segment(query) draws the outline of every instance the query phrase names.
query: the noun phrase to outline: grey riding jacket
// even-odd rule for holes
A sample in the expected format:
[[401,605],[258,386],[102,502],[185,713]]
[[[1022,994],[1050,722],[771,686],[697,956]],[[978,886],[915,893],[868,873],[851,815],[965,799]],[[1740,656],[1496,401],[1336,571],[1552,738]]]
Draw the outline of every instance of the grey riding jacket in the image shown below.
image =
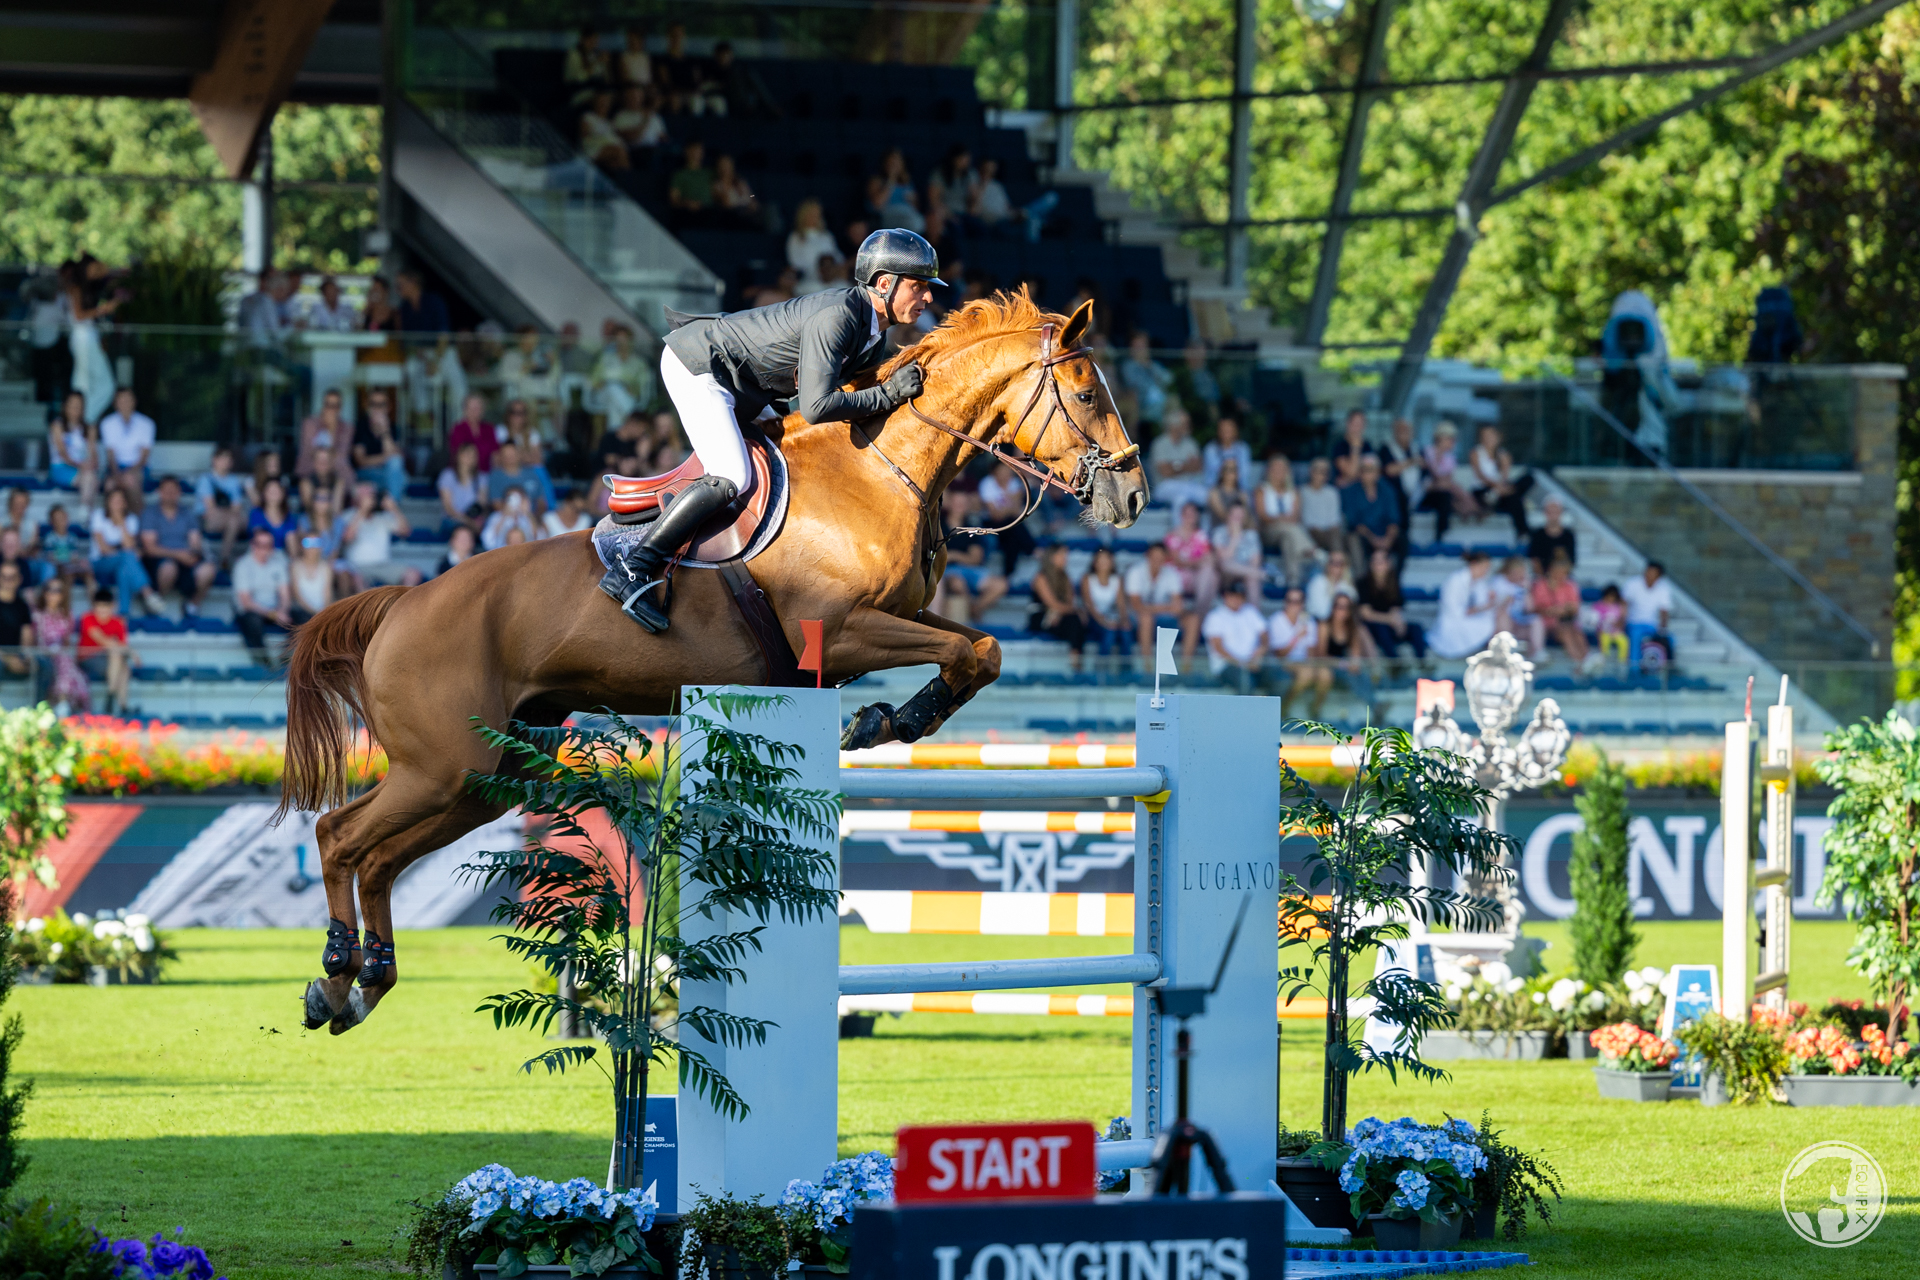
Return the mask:
[[811,423],[854,419],[892,410],[895,401],[882,385],[847,393],[839,385],[881,364],[895,350],[884,335],[873,336],[875,312],[865,289],[849,287],[825,290],[769,306],[715,316],[694,317],[668,335],[665,342],[692,374],[710,373],[734,394],[738,413],[746,421],[772,401],[797,397],[794,407]]

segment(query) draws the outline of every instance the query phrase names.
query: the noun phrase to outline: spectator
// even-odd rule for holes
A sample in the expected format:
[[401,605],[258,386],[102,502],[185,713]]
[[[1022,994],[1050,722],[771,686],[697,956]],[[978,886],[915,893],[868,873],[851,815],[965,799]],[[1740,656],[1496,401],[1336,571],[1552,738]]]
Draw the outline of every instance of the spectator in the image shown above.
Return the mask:
[[[510,439],[496,452],[493,469],[487,475],[489,505],[497,509],[502,505],[509,490],[518,489],[526,500],[532,520],[539,521],[554,504],[554,488],[544,466],[522,466],[520,447]],[[529,535],[532,539],[540,536],[538,530],[530,527]]]
[[[25,597],[26,580],[20,565],[0,560],[0,670],[14,677],[35,677],[37,665],[33,655],[21,651],[35,646],[32,608]],[[31,693],[38,695],[36,679]]]
[[1470,470],[1475,482],[1475,498],[1481,506],[1507,515],[1512,523],[1517,541],[1525,545],[1530,533],[1526,515],[1525,496],[1535,483],[1531,474],[1516,474],[1510,455],[1502,446],[1499,428],[1490,424],[1479,427],[1478,441],[1470,456]]
[[91,509],[98,491],[102,454],[98,428],[85,419],[85,395],[75,389],[64,396],[62,412],[49,421],[49,480],[60,488],[77,490],[83,510]]
[[713,202],[716,219],[724,225],[738,229],[757,230],[763,227],[759,204],[750,186],[738,172],[734,158],[730,154],[720,153],[715,157],[712,186]]
[[1671,646],[1664,641],[1674,606],[1671,584],[1666,580],[1664,564],[1649,559],[1641,577],[1628,579],[1619,589],[1626,609],[1625,626],[1631,663],[1639,670],[1655,664],[1648,661],[1647,650],[1648,641],[1654,641],[1665,649],[1662,657],[1671,657]]
[[1452,519],[1476,520],[1482,515],[1478,503],[1462,482],[1458,473],[1457,444],[1457,428],[1450,422],[1443,420],[1436,426],[1432,441],[1422,452],[1426,486],[1418,509],[1434,511],[1436,518],[1435,542],[1444,541]]
[[568,52],[562,66],[562,82],[571,91],[570,100],[574,106],[580,106],[590,101],[595,93],[612,82],[608,55],[600,48],[598,32],[583,29],[574,46]]
[[820,281],[820,289],[847,286],[850,282],[850,268],[845,258],[839,255],[836,250],[834,254],[822,255],[817,264],[816,273]]
[[1013,577],[1021,557],[1034,551],[1036,547],[1034,537],[1021,520],[1030,501],[1030,487],[1004,462],[998,462],[991,473],[979,483],[979,496],[985,508],[985,522],[993,526],[1003,526],[996,535],[1002,559],[1002,572],[1009,580]]
[[611,422],[619,422],[654,398],[655,384],[651,363],[635,349],[633,330],[626,325],[615,325],[611,332],[611,340],[601,351],[592,373],[590,406]]
[[280,479],[282,475],[282,458],[276,449],[264,448],[255,454],[252,471],[245,483],[245,500],[248,508],[260,505],[267,481]]
[[652,70],[655,86],[668,96],[668,111],[678,113],[689,109],[693,97],[704,78],[700,60],[686,52],[684,26],[678,22],[669,25],[666,38],[667,48],[663,54],[653,59]]
[[1512,634],[1520,644],[1524,653],[1537,656],[1544,647],[1544,626],[1529,609],[1529,581],[1527,560],[1520,556],[1511,556],[1502,561],[1498,575],[1491,581],[1496,603],[1495,632]]
[[1316,558],[1316,545],[1301,524],[1300,496],[1293,483],[1291,464],[1284,455],[1275,455],[1268,459],[1265,476],[1254,495],[1254,516],[1258,522],[1264,547],[1282,554],[1286,582],[1304,586],[1308,564]]
[[1290,680],[1289,693],[1311,691],[1311,699],[1306,719],[1319,720],[1332,682],[1331,668],[1314,661],[1319,644],[1319,624],[1307,610],[1304,589],[1293,585],[1286,590],[1282,609],[1268,620],[1268,647]]
[[604,169],[617,171],[629,169],[628,141],[614,125],[614,94],[609,90],[601,90],[594,94],[587,109],[582,112],[577,122],[578,138],[581,151],[590,161]]
[[242,298],[237,311],[238,326],[246,338],[248,348],[255,352],[267,352],[277,350],[287,331],[282,304],[289,295],[285,274],[277,270],[259,272],[256,290]]
[[[515,400],[525,401],[529,407],[536,408],[543,422],[551,417],[558,400],[560,370],[552,354],[543,344],[538,329],[529,323],[517,329],[516,345],[503,355],[498,367],[498,376],[502,385],[502,393],[509,403]],[[482,469],[491,470],[492,458],[486,457]],[[521,431],[528,430],[528,424],[521,423]],[[509,431],[515,425],[508,422]]]
[[1453,572],[1441,588],[1437,624],[1428,637],[1429,648],[1440,657],[1451,659],[1465,658],[1483,649],[1494,634],[1495,602],[1490,581],[1492,562],[1487,553],[1475,549],[1465,553],[1463,567]]
[[447,548],[436,568],[434,577],[438,577],[476,554],[476,536],[472,528],[466,525],[459,525],[452,530],[448,537]]
[[182,500],[182,487],[177,477],[167,476],[161,479],[155,501],[147,506],[139,529],[145,570],[161,594],[179,588],[183,598],[183,614],[188,617],[197,616],[200,605],[217,572],[217,566],[205,558],[202,537],[192,510]]
[[391,552],[394,537],[405,539],[411,532],[411,527],[393,494],[383,493],[372,482],[362,481],[355,485],[353,509],[346,513],[340,532],[340,553],[355,592],[367,589],[368,585],[416,585],[423,579],[419,570],[396,561]]
[[99,319],[110,316],[127,298],[126,291],[111,288],[111,269],[88,252],[62,267],[62,281],[67,291],[69,314],[69,347],[72,357],[72,386],[85,392],[85,418],[93,421],[104,415],[110,405],[114,388],[114,374],[99,337]]
[[271,532],[265,528],[256,528],[250,533],[248,553],[235,562],[232,571],[234,620],[256,665],[273,666],[265,644],[267,629],[284,632],[294,625],[291,609],[289,569],[286,559],[276,547]]
[[94,578],[104,585],[110,584],[117,590],[122,612],[126,612],[137,597],[150,614],[159,614],[162,606],[140,559],[140,517],[131,513],[128,494],[123,488],[113,487],[106,491],[102,508],[94,513],[90,526],[93,558],[90,566]]
[[1425,660],[1427,651],[1425,631],[1421,624],[1407,618],[1399,570],[1393,558],[1384,551],[1375,551],[1370,555],[1368,573],[1357,585],[1358,614],[1381,654],[1390,658],[1398,657],[1403,647],[1410,648],[1415,660]]
[[323,393],[320,412],[304,420],[301,426],[294,474],[297,479],[315,478],[315,451],[323,449],[329,451],[331,467],[340,480],[350,483],[354,479],[352,465],[348,453],[352,439],[352,432],[342,414],[343,396],[338,388],[329,388]]
[[569,487],[558,492],[556,506],[544,514],[541,523],[544,536],[557,536],[569,533],[590,531],[596,522],[584,511],[578,491]]
[[319,287],[318,297],[308,308],[305,319],[306,328],[316,332],[350,332],[356,328],[360,317],[345,301],[337,279],[332,275],[325,275]]
[[825,286],[819,275],[819,267],[823,258],[841,259],[841,253],[833,235],[826,227],[821,202],[810,197],[800,202],[795,212],[794,226],[787,239],[786,246],[787,262],[799,275],[796,291],[803,294],[817,291]]
[[745,117],[774,117],[780,115],[777,106],[762,81],[752,70],[739,64],[732,43],[723,40],[714,45],[713,54],[705,69],[702,91],[708,113],[720,116]]
[[[657,99],[651,90],[636,84],[629,84],[623,91],[621,108],[610,120],[612,130],[628,150],[630,161],[632,152],[643,152],[650,156],[655,150],[670,141],[664,122],[656,107]],[[588,149],[590,157],[595,153]]]
[[447,303],[440,294],[427,288],[422,271],[416,267],[409,267],[399,272],[396,281],[399,298],[398,314],[401,331],[408,333],[433,334],[449,334],[452,327]]
[[1379,456],[1370,452],[1360,459],[1356,480],[1341,490],[1342,517],[1348,529],[1351,560],[1355,563],[1366,563],[1374,550],[1384,550],[1397,559],[1403,554],[1398,495],[1383,482]]
[[30,554],[36,546],[38,534],[28,517],[31,500],[25,489],[15,486],[7,491],[4,522],[0,524],[0,529],[13,529],[19,536],[20,546]]
[[973,187],[967,210],[970,216],[984,227],[991,229],[1006,223],[1013,217],[1014,211],[1006,188],[999,180],[999,161],[989,157],[980,161],[978,178]]
[[1096,548],[1090,569],[1080,582],[1080,598],[1083,614],[1087,620],[1087,633],[1100,657],[1125,657],[1131,652],[1134,626],[1123,578],[1118,572],[1116,559],[1111,548],[1103,545]]
[[1129,343],[1128,356],[1119,371],[1122,385],[1136,395],[1139,421],[1157,430],[1167,412],[1172,374],[1151,357],[1150,336],[1143,330],[1136,330]]
[[[1577,669],[1585,667],[1588,655],[1586,637],[1579,624],[1581,596],[1578,584],[1571,579],[1572,561],[1564,552],[1555,552],[1545,574],[1533,583],[1530,599],[1531,611],[1538,621],[1536,625],[1564,650]],[[1537,650],[1543,662],[1546,656],[1543,643]]]
[[52,568],[54,578],[71,582],[77,580],[92,582],[89,556],[90,540],[87,534],[72,525],[68,511],[62,503],[49,507],[47,524],[42,527],[38,542],[43,562]]
[[925,231],[925,219],[920,207],[915,185],[901,149],[893,146],[883,154],[879,176],[881,184],[875,206],[879,227],[903,227],[917,233]]
[[217,445],[211,457],[210,470],[196,478],[194,492],[196,510],[204,537],[221,539],[220,564],[231,560],[236,542],[245,525],[248,506],[247,477],[233,471],[234,451],[230,445]]
[[99,421],[99,436],[106,473],[105,484],[126,484],[136,502],[142,499],[149,476],[148,462],[156,440],[156,425],[151,418],[137,410],[135,393],[132,388],[122,386],[113,395],[113,411]]
[[1601,596],[1594,606],[1597,655],[1603,659],[1611,655],[1625,668],[1629,659],[1628,639],[1625,627],[1626,609],[1619,586],[1610,584],[1602,590]]
[[264,529],[271,535],[276,549],[285,549],[288,537],[297,532],[298,522],[290,509],[285,483],[275,476],[266,480],[260,488],[259,500],[248,513],[247,526],[249,533]]
[[[401,329],[399,313],[393,304],[391,289],[383,278],[376,276],[369,281],[368,290],[361,314],[359,327],[368,332],[398,333]],[[398,351],[373,358],[363,351],[359,358],[363,361],[398,363]]]
[[1344,488],[1359,480],[1361,460],[1367,457],[1377,457],[1375,450],[1366,442],[1367,416],[1363,410],[1355,409],[1349,412],[1345,420],[1342,437],[1333,445],[1329,455],[1333,468],[1332,478],[1336,487]]
[[388,391],[376,388],[367,393],[365,411],[355,427],[351,452],[353,469],[358,480],[375,482],[391,494],[400,495],[406,493],[407,471],[403,453],[398,441]]
[[1236,502],[1227,509],[1224,519],[1214,529],[1211,536],[1220,579],[1223,583],[1240,582],[1246,597],[1258,601],[1265,579],[1261,542],[1256,531],[1250,526],[1244,504]]
[[482,524],[480,531],[480,544],[484,550],[494,550],[507,544],[509,532],[516,528],[521,530],[526,540],[534,540],[541,536],[532,502],[526,490],[518,485],[510,485],[503,489],[497,506]]
[[[1218,380],[1208,366],[1208,350],[1203,340],[1197,336],[1192,337],[1183,352],[1183,367],[1175,372],[1176,393],[1191,413],[1204,419],[1216,413],[1222,397]],[[1243,474],[1251,474],[1250,460],[1243,468]]]
[[1556,497],[1548,497],[1543,505],[1544,523],[1542,527],[1531,531],[1527,541],[1527,554],[1537,574],[1544,574],[1557,557],[1565,556],[1570,568],[1578,563],[1576,537],[1574,531],[1564,524],[1565,505]]
[[93,593],[91,609],[78,622],[78,664],[88,677],[106,683],[108,693],[106,710],[108,714],[127,714],[131,667],[138,655],[130,648],[127,622],[116,610],[114,589],[102,586]]
[[20,293],[28,308],[31,376],[34,382],[34,401],[50,408],[58,402],[64,389],[71,386],[72,356],[68,343],[62,340],[70,321],[69,301],[56,276],[41,274],[28,278],[21,286]]
[[1313,577],[1306,587],[1307,610],[1317,621],[1324,622],[1330,617],[1335,599],[1341,596],[1357,599],[1358,589],[1350,570],[1350,561],[1344,551],[1329,552],[1324,571]]
[[993,572],[987,563],[993,536],[963,531],[983,509],[978,495],[949,487],[942,503],[946,532],[946,568],[939,588],[942,598],[936,604],[933,612],[979,627],[988,611],[1005,596],[1010,586],[1005,575]]
[[303,623],[329,606],[335,597],[334,568],[327,555],[326,540],[318,534],[309,532],[298,538],[298,555],[289,566],[289,612],[296,623]]
[[1210,538],[1201,525],[1199,509],[1191,503],[1180,508],[1176,525],[1164,540],[1172,566],[1181,573],[1184,591],[1194,600],[1195,611],[1203,616],[1212,606],[1217,595],[1219,578]]
[[1161,431],[1149,447],[1148,458],[1152,474],[1152,493],[1155,498],[1178,508],[1189,503],[1206,503],[1208,486],[1204,478],[1204,463],[1201,450],[1191,437],[1190,420],[1183,407],[1172,405],[1165,413]]
[[1086,638],[1086,620],[1067,569],[1068,549],[1064,543],[1052,543],[1041,553],[1039,570],[1032,580],[1033,604],[1028,620],[1028,631],[1065,642],[1070,648],[1070,664],[1073,670],[1080,670]]
[[[1355,598],[1349,595],[1335,595],[1331,613],[1320,627],[1315,656],[1337,677],[1343,677],[1353,695],[1364,707],[1371,708],[1373,697],[1372,668],[1377,655],[1371,635],[1358,619]],[[1371,715],[1374,720],[1385,718]]]
[[471,446],[476,452],[477,470],[481,472],[488,470],[493,453],[497,449],[503,434],[503,429],[485,420],[485,398],[474,393],[464,400],[461,418],[450,429],[447,446],[450,458],[455,458],[461,449]]
[[651,61],[646,50],[646,38],[643,31],[635,27],[627,27],[624,32],[623,49],[612,58],[619,83],[629,87],[642,87],[650,85],[652,80]]
[[706,168],[704,143],[696,140],[688,142],[684,150],[682,167],[672,175],[669,185],[669,203],[677,218],[684,225],[696,225],[705,221],[714,203],[714,174]]
[[71,590],[65,577],[55,577],[41,590],[38,610],[33,613],[32,622],[36,642],[50,659],[51,675],[48,696],[58,714],[64,716],[71,710],[88,711],[91,705],[89,683],[69,647],[77,629],[72,610]]
[[1404,417],[1394,419],[1391,439],[1376,450],[1381,462],[1383,475],[1389,485],[1396,490],[1401,506],[1401,524],[1404,532],[1410,533],[1412,513],[1419,508],[1424,486],[1420,451],[1414,440],[1412,422]]
[[1190,660],[1197,647],[1199,636],[1199,614],[1191,606],[1181,574],[1171,563],[1165,546],[1155,543],[1148,546],[1145,557],[1126,570],[1123,580],[1129,608],[1139,627],[1138,649],[1144,660],[1151,661],[1155,653],[1154,632],[1158,627],[1175,627],[1181,631],[1183,656]]
[[1217,485],[1224,463],[1230,460],[1236,463],[1240,488],[1251,488],[1254,469],[1252,450],[1240,437],[1238,420],[1225,416],[1218,423],[1214,440],[1209,442],[1203,449],[1203,461],[1205,478],[1210,487]]
[[977,179],[970,150],[966,144],[956,142],[949,147],[945,158],[928,182],[929,211],[940,210],[949,218],[960,221],[970,217],[968,209]]
[[1225,678],[1236,692],[1244,695],[1253,693],[1267,652],[1268,622],[1258,607],[1252,604],[1238,581],[1228,580],[1222,585],[1220,602],[1209,611],[1202,624],[1202,635],[1207,640],[1209,669],[1214,678]]
[[10,566],[18,570],[24,587],[31,587],[40,575],[39,567],[26,551],[18,529],[10,527],[0,528],[0,565]]
[[339,555],[340,537],[344,527],[340,507],[334,505],[330,498],[322,495],[319,501],[302,515],[296,537],[301,542],[310,537],[318,539],[325,560],[336,579],[333,595],[337,598],[344,596],[352,589]]
[[337,511],[345,505],[351,490],[351,476],[343,478],[338,467],[334,463],[331,449],[318,449],[314,455],[319,473],[318,477],[299,480],[297,487],[298,502],[302,509],[310,508],[317,500],[330,500]]
[[651,455],[649,419],[637,408],[623,417],[617,427],[611,428],[603,434],[597,447],[601,465],[606,471],[628,476],[638,476]]
[[1244,491],[1242,487],[1239,461],[1229,456],[1215,473],[1213,484],[1207,495],[1207,514],[1214,523],[1222,522],[1231,508],[1244,503]]
[[1341,492],[1328,483],[1332,463],[1326,458],[1314,458],[1310,464],[1308,484],[1300,490],[1299,502],[1301,526],[1321,552],[1329,555],[1341,548],[1345,540],[1345,527]]

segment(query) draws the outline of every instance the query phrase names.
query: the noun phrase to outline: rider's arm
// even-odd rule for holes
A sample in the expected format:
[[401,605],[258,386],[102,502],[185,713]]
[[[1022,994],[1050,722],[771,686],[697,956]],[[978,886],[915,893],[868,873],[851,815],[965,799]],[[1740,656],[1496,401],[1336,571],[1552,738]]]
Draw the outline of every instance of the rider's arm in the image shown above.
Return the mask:
[[809,423],[857,419],[894,409],[895,399],[883,384],[850,393],[839,388],[847,363],[867,345],[869,333],[860,329],[858,321],[847,309],[837,307],[814,318],[801,335],[797,383],[797,408]]

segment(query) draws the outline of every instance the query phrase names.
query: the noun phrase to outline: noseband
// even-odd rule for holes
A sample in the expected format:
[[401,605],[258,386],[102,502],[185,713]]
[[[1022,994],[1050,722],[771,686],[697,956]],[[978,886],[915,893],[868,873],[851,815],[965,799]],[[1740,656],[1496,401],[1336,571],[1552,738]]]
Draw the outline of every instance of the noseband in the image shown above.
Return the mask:
[[[1041,352],[1034,388],[1014,428],[1012,448],[1034,459],[1057,415],[1085,445],[1076,458],[1071,481],[1061,481],[1050,469],[981,441],[921,411],[914,400],[906,405],[917,419],[994,457],[1020,474],[1030,496],[1019,518],[997,528],[962,528],[955,531],[970,534],[995,534],[1016,526],[1035,510],[1048,487],[1056,488],[1085,506],[1090,504],[1097,474],[1121,468],[1140,453],[1140,445],[1130,442],[1118,452],[1108,453],[1076,420],[1065,402],[1054,368],[1072,360],[1093,357],[1083,346],[1055,351],[1055,325],[1049,322],[1040,326]],[[1019,438],[1048,390],[1053,394],[1030,446],[1022,448]],[[1042,486],[1036,496],[1026,484],[1029,477]],[[925,495],[919,486],[908,480],[908,486],[924,501]],[[895,466],[895,474],[906,480],[904,474]],[[1104,380],[1095,364],[1095,376]]]

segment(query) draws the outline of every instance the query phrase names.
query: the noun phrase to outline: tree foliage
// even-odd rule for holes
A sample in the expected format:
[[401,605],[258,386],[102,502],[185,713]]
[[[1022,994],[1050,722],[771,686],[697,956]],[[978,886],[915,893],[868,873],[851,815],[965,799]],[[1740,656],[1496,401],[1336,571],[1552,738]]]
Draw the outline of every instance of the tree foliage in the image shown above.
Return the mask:
[[1629,867],[1628,814],[1625,771],[1601,753],[1593,767],[1585,772],[1582,791],[1574,803],[1584,827],[1574,835],[1569,869],[1570,889],[1575,905],[1569,924],[1575,975],[1596,989],[1618,981],[1629,966],[1638,940],[1628,888]]
[[[541,728],[514,721],[503,732],[479,725],[477,732],[503,755],[503,771],[470,779],[476,795],[548,821],[521,849],[483,852],[467,869],[489,889],[512,889],[492,917],[513,927],[505,946],[556,978],[556,992],[523,990],[491,996],[481,1006],[500,1027],[529,1027],[543,1033],[568,1018],[595,1041],[565,1041],[524,1063],[557,1073],[598,1061],[602,1043],[611,1059],[616,1118],[615,1187],[641,1186],[643,1106],[650,1065],[677,1059],[679,1085],[734,1119],[750,1109],[722,1072],[682,1032],[730,1048],[764,1044],[774,1023],[680,1001],[681,983],[739,981],[767,921],[819,919],[838,910],[832,847],[838,833],[839,794],[794,787],[801,749],[738,727],[785,701],[784,697],[694,690],[667,732],[674,749],[658,752],[648,734],[609,714],[598,723]],[[587,816],[598,812],[614,838],[597,838]]]
[[78,745],[45,703],[0,713],[0,872],[19,883],[31,875],[50,888],[55,883],[53,867],[43,852],[47,842],[66,836],[70,819],[65,803],[66,787],[71,783],[78,758]]
[[[20,1014],[10,1015],[0,1027],[0,1197],[16,1184],[29,1163],[21,1135],[26,1104],[32,1089],[32,1081],[10,1082],[14,1056],[24,1036],[24,1027]],[[18,887],[10,882],[0,881],[0,1007],[4,1005],[17,980],[21,964],[12,949]]]
[[1895,1018],[1890,1037],[1900,1038],[1901,1008],[1920,983],[1920,843],[1920,735],[1912,723],[1891,711],[1882,722],[1863,721],[1829,732],[1824,745],[1833,756],[1816,761],[1816,768],[1837,793],[1827,813],[1835,821],[1825,837],[1827,867],[1817,900],[1824,906],[1839,901],[1858,926],[1846,963],[1866,977],[1874,992],[1884,994]]
[[[1490,797],[1461,758],[1440,752],[1415,751],[1405,730],[1369,727],[1364,733],[1361,763],[1337,808],[1323,799],[1283,760],[1283,827],[1317,833],[1303,881],[1288,872],[1281,890],[1282,945],[1308,948],[1311,964],[1282,967],[1279,976],[1285,1000],[1314,989],[1328,998],[1322,1130],[1326,1142],[1344,1142],[1348,1082],[1353,1074],[1380,1068],[1394,1078],[1403,1069],[1419,1080],[1445,1077],[1418,1057],[1419,1037],[1452,1019],[1438,986],[1402,972],[1377,975],[1353,989],[1350,970],[1354,956],[1408,935],[1408,919],[1473,930],[1494,929],[1504,917],[1497,901],[1411,881],[1415,864],[1494,884],[1512,877],[1502,862],[1518,852],[1514,838],[1482,827],[1478,819]],[[1382,1051],[1366,1044],[1348,1012],[1353,994],[1375,1000],[1375,1017],[1400,1027],[1392,1048]],[[1295,726],[1337,741],[1345,736],[1327,725],[1303,721]]]

